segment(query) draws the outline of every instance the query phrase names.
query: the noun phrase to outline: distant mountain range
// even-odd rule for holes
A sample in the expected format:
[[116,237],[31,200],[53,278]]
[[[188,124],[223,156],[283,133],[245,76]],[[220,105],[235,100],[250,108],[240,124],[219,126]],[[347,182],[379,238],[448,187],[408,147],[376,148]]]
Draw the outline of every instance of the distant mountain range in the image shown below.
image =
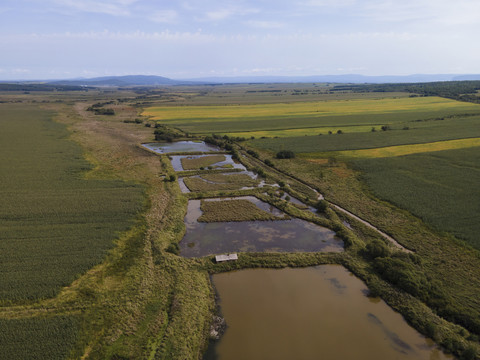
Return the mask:
[[355,74],[347,74],[345,75],[325,75],[303,76],[251,76],[229,77],[208,77],[191,79],[191,81],[207,83],[318,83],[351,83],[355,84],[372,83],[378,84],[383,83],[413,83],[426,82],[449,81],[480,80],[480,74],[464,74],[460,75],[450,74],[421,74],[402,76],[367,76]]
[[48,84],[61,85],[86,86],[113,86],[117,87],[128,86],[150,86],[192,84],[192,81],[185,80],[175,80],[164,77],[152,75],[128,75],[126,76],[114,76],[90,78],[81,79],[63,80],[49,81]]
[[[164,77],[152,75],[135,75],[72,79],[68,80],[42,81],[43,84],[78,86],[103,86],[107,87],[146,86],[186,85],[248,83],[341,83],[360,84],[369,83],[373,84],[390,83],[413,83],[426,82],[449,81],[480,80],[480,74],[421,74],[402,76],[367,76],[355,74],[348,74],[346,75],[327,75],[305,76],[247,76],[225,77],[210,77],[186,79],[172,79]],[[13,83],[27,83],[27,81],[17,81]]]

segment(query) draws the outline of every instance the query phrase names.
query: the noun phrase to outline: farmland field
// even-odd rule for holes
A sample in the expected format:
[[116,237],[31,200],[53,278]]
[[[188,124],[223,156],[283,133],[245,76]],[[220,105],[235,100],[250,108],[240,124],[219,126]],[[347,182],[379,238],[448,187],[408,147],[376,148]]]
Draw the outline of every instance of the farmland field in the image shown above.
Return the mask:
[[93,167],[83,158],[79,146],[67,139],[68,133],[65,126],[52,121],[52,113],[33,106],[3,104],[0,109],[0,149],[1,153],[0,194],[0,228],[0,301],[5,302],[50,297],[56,294],[60,288],[71,283],[76,276],[102,261],[118,234],[131,226],[136,215],[142,208],[142,188],[136,185],[113,180],[86,180],[82,177]]
[[[477,249],[455,240],[451,234],[475,246],[475,233],[478,233],[480,105],[435,97],[415,97],[412,93],[330,91],[334,84],[255,84],[256,85],[180,86],[129,90],[102,89],[79,92],[78,94],[6,94],[6,101],[23,101],[19,104],[0,103],[0,349],[6,349],[4,358],[28,358],[26,353],[41,354],[36,358],[68,359],[202,359],[217,315],[211,274],[250,268],[308,267],[322,264],[342,264],[367,285],[371,296],[380,296],[415,328],[458,359],[476,359],[480,353],[480,263]],[[301,223],[329,228],[328,233],[335,238],[337,252],[320,253],[317,247],[278,253],[267,245],[274,229],[262,230],[255,223],[245,227],[240,221],[227,226],[218,223],[198,223],[201,202],[208,221],[245,220],[254,217],[270,218],[240,200],[240,196],[255,196]],[[246,173],[230,173],[231,168],[177,173],[173,162],[181,157],[142,149],[141,144],[153,142],[156,123],[166,124],[160,128],[176,135],[174,145],[185,141],[198,143],[215,131],[210,139],[223,149],[220,156],[235,157],[250,171],[260,174],[262,179],[252,179]],[[234,230],[246,244],[257,238],[265,240],[266,253],[260,248],[240,251],[237,262],[216,263],[212,255],[219,250],[183,257],[186,248],[192,251],[203,242],[221,245],[237,240],[232,236]],[[115,108],[115,116],[96,115],[88,107],[103,100],[106,107]],[[298,153],[294,159],[276,159],[275,152],[290,147]],[[282,230],[279,235],[290,245],[291,239],[303,239],[305,229],[289,235]],[[152,107],[173,118],[154,120],[145,116]],[[196,192],[182,194],[176,179],[180,175]],[[405,247],[407,251],[392,246],[383,232]],[[212,233],[191,232],[193,222]],[[287,199],[299,199],[305,204],[302,211]],[[197,203],[194,220],[187,218],[192,203]],[[222,135],[247,136],[247,141]],[[193,167],[208,166],[193,160]],[[193,244],[188,235],[203,241]],[[53,113],[62,124],[52,121]],[[264,220],[265,229],[273,223]],[[213,204],[210,197],[222,202]]]
[[353,165],[364,173],[363,177],[375,195],[411,212],[441,231],[447,231],[464,240],[480,250],[480,207],[478,199],[480,199],[480,146],[466,149],[450,150],[417,154],[405,156],[362,160],[356,160]]
[[205,134],[214,133],[239,133],[252,132],[253,137],[259,131],[286,130],[311,128],[318,132],[323,132],[318,128],[323,127],[327,129],[335,127],[339,129],[343,127],[363,126],[363,130],[373,127],[389,124],[400,124],[428,119],[446,118],[460,114],[480,115],[480,106],[436,97],[416,97],[414,98],[393,98],[338,100],[296,103],[259,104],[253,105],[201,106],[176,106],[152,107],[145,110],[143,114],[164,124],[176,126],[187,132]]
[[77,333],[78,319],[73,316],[57,316],[46,318],[14,319],[8,320],[0,319],[0,360],[24,359],[22,360],[47,359],[58,360],[67,358],[70,348],[75,344]]
[[307,157],[312,157],[319,152],[337,151],[363,149],[371,149],[390,146],[417,144],[441,141],[468,138],[480,137],[480,117],[473,116],[464,118],[460,117],[455,119],[436,121],[416,122],[411,125],[408,130],[393,128],[387,131],[380,131],[360,133],[351,133],[311,136],[281,138],[257,139],[249,141],[253,146],[272,151],[287,150],[291,150],[297,153],[310,153]]
[[[445,150],[462,149],[480,146],[480,138],[468,138],[466,139],[460,139],[418,144],[392,146],[370,149],[350,150],[340,151],[335,154],[340,158],[346,159],[359,158],[378,158],[407,155],[419,153],[432,152]],[[304,154],[308,158],[314,158],[318,154],[311,154]]]

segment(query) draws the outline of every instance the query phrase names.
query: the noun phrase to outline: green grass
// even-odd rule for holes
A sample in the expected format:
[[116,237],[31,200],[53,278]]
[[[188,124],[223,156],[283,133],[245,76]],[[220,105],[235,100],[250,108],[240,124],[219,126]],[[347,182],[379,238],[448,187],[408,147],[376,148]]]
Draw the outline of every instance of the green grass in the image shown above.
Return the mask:
[[466,241],[471,245],[480,250],[480,209],[478,199],[480,199],[480,146],[467,149],[449,150],[389,158],[356,160],[353,165],[364,173],[363,177],[375,195],[411,212],[441,231],[447,231]]
[[279,217],[260,209],[253,202],[243,199],[239,199],[237,200],[207,201],[203,200],[201,202],[201,209],[203,213],[198,220],[200,222],[227,222],[233,221],[278,220],[287,218],[285,217]]
[[71,349],[74,345],[76,341],[78,329],[78,319],[73,316],[56,316],[47,318],[39,317],[24,319],[9,319],[11,320],[0,319],[0,360],[7,360],[18,359],[27,360],[38,360],[42,359],[57,360],[66,359]]
[[193,170],[198,169],[202,167],[206,167],[225,160],[226,159],[225,155],[212,155],[208,156],[204,156],[196,158],[191,159],[187,158],[182,158],[181,161],[182,166],[184,170]]
[[86,180],[82,177],[92,166],[83,159],[79,146],[67,139],[68,133],[65,126],[52,121],[52,113],[25,104],[21,105],[1,105],[0,110],[0,166],[3,170],[0,174],[0,199],[0,279],[0,302],[21,301],[54,296],[60,288],[69,284],[81,273],[102,261],[118,234],[131,226],[136,215],[142,208],[142,188],[125,182],[109,180]]
[[351,133],[311,136],[281,138],[257,139],[249,141],[252,146],[276,152],[280,150],[291,150],[297,153],[309,153],[308,157],[316,156],[314,153],[349,150],[366,149],[400,145],[416,144],[457,139],[479,137],[480,135],[480,117],[475,116],[437,121],[414,122],[409,125],[409,130],[402,130],[402,126],[397,128],[393,127],[392,130],[361,133]]

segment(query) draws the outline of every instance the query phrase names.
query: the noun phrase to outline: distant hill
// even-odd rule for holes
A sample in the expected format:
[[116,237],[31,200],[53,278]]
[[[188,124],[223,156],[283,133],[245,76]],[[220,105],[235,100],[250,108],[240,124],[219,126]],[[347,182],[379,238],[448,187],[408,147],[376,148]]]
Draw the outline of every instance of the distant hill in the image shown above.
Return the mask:
[[33,83],[54,86],[109,87],[150,86],[187,85],[217,84],[252,83],[327,83],[350,84],[395,84],[441,82],[475,80],[480,80],[480,74],[418,74],[402,76],[368,76],[356,74],[346,74],[344,75],[323,75],[301,76],[241,76],[209,77],[185,79],[171,79],[166,77],[151,75],[134,75],[71,79],[66,80],[22,81],[0,81],[0,83],[9,83],[24,84]]
[[117,87],[126,86],[148,86],[171,85],[193,84],[193,81],[183,80],[175,80],[164,77],[151,75],[129,75],[125,76],[116,76],[100,77],[84,79],[62,80],[52,81],[48,84],[63,85],[90,86],[113,86]]
[[393,83],[410,83],[446,81],[471,80],[480,80],[480,75],[433,74],[419,74],[403,76],[367,76],[355,74],[347,74],[343,75],[325,75],[303,76],[250,76],[228,77],[211,77],[188,79],[196,82],[209,83],[339,83],[362,84],[368,83],[372,84]]

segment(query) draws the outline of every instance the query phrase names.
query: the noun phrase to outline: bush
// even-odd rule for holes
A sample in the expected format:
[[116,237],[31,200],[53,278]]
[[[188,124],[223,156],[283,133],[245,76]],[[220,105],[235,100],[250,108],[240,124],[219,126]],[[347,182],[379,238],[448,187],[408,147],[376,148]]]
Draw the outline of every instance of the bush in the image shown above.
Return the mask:
[[382,276],[386,280],[403,290],[423,300],[428,299],[428,294],[429,284],[424,274],[417,269],[416,266],[411,263],[398,258],[381,257],[377,257],[374,264],[376,269]]
[[383,240],[375,239],[374,240],[369,242],[366,246],[366,250],[368,255],[372,258],[374,259],[378,257],[386,257],[390,256],[390,250]]
[[258,174],[258,176],[265,178],[266,176],[266,174],[263,169],[259,168],[254,168],[253,171],[254,173]]
[[172,175],[166,176],[164,180],[167,182],[174,182],[176,179],[176,175],[174,174],[170,174]]
[[274,167],[274,165],[272,161],[268,159],[265,159],[264,162],[267,166]]
[[179,254],[179,245],[176,243],[172,243],[166,248],[166,252],[168,252],[177,255]]
[[328,207],[328,203],[327,201],[322,199],[323,200],[319,200],[315,205],[315,209],[316,208],[318,212],[324,212],[326,211]]
[[257,154],[255,151],[251,150],[247,150],[247,154],[248,154],[256,158],[259,158],[258,152]]
[[276,158],[279,159],[286,159],[295,158],[295,153],[293,151],[287,150],[283,150],[278,152],[277,151]]

